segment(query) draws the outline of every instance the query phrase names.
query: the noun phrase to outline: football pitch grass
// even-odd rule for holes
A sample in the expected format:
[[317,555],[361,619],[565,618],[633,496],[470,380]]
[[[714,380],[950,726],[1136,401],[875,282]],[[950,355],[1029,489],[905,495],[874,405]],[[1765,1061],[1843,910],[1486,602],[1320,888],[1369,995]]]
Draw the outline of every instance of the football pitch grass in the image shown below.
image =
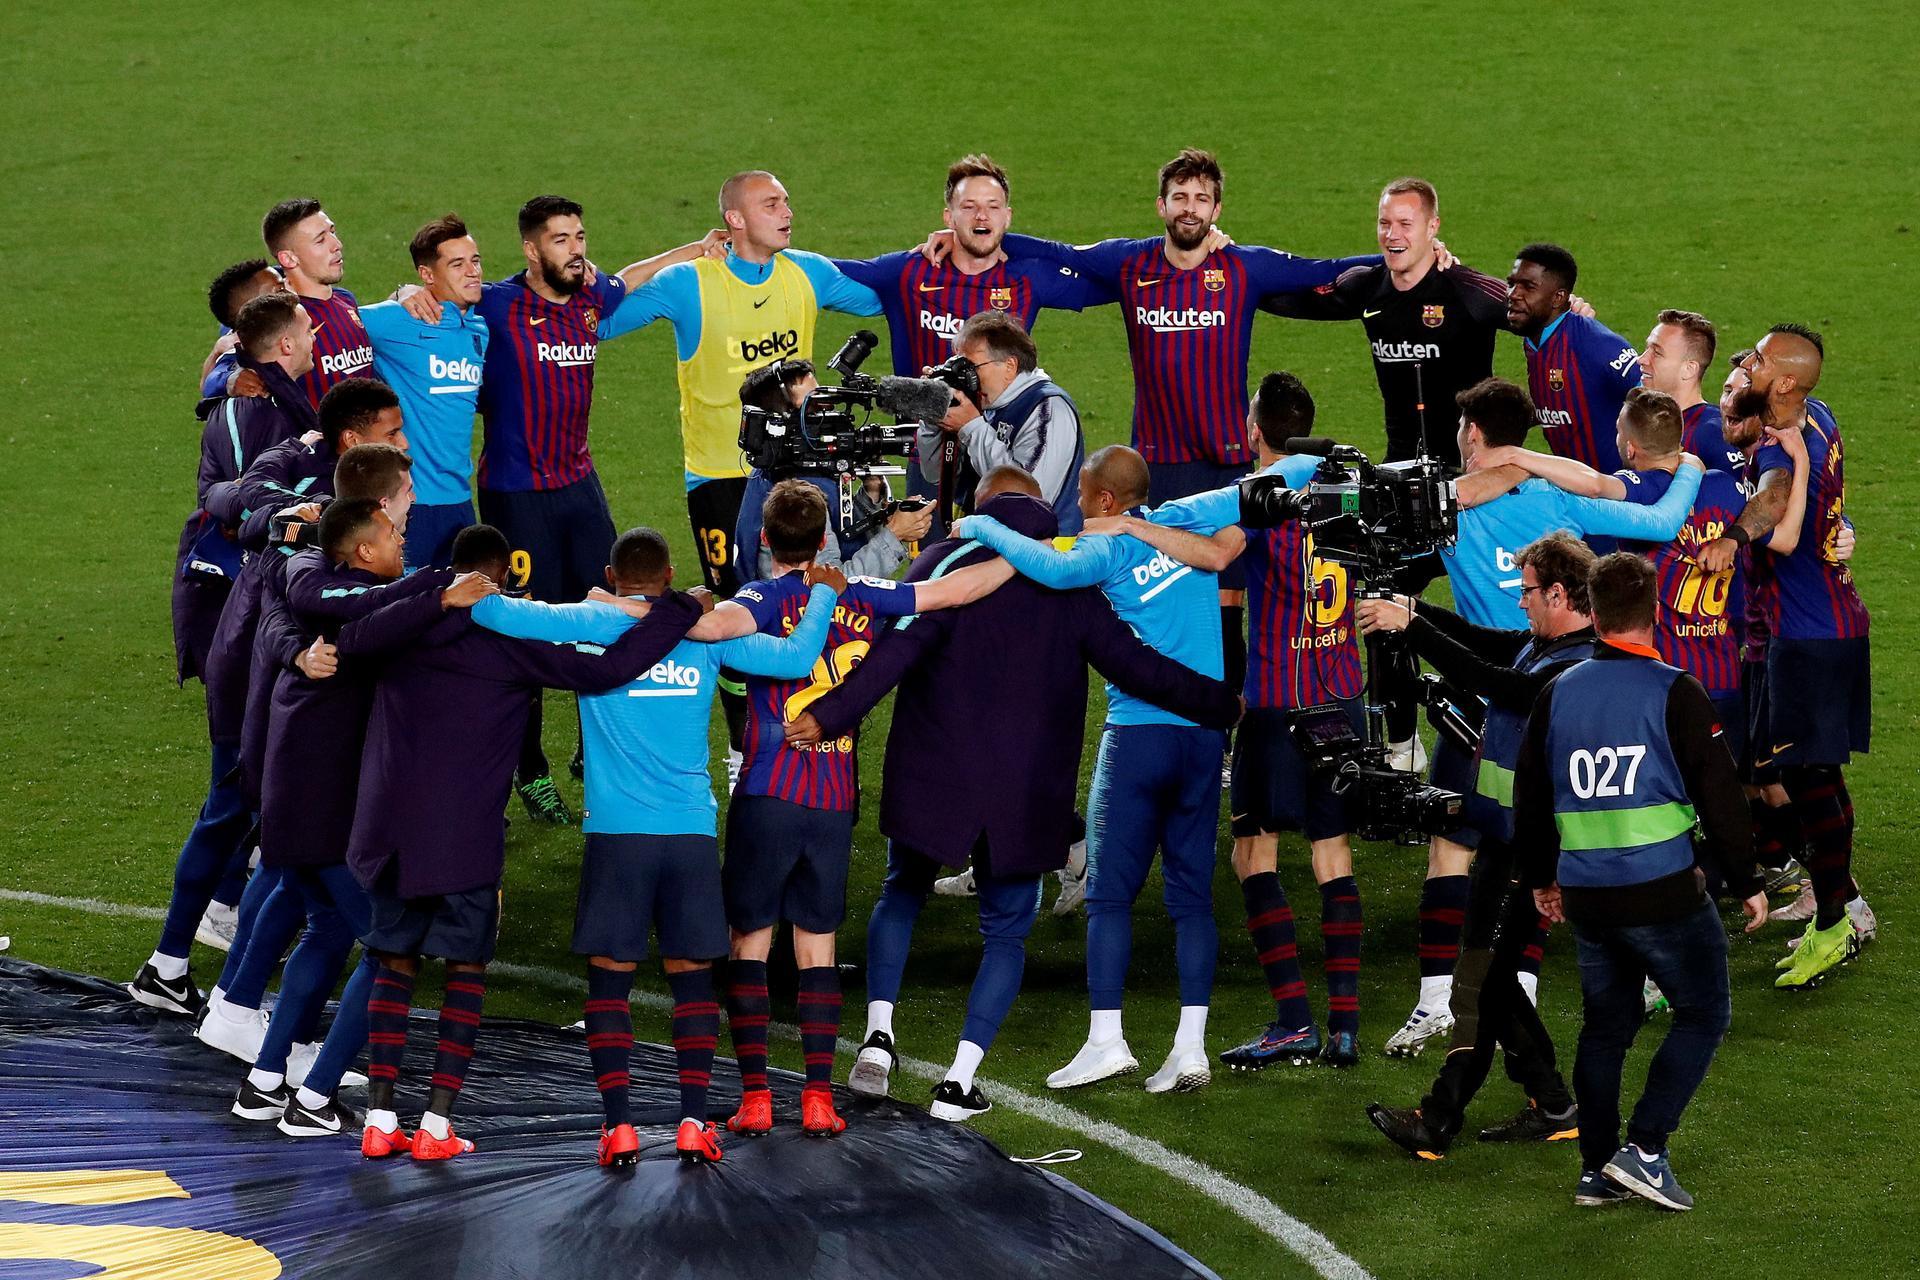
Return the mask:
[[[195,466],[194,383],[212,333],[202,289],[218,268],[257,253],[260,213],[289,194],[320,196],[346,241],[346,285],[371,301],[409,277],[404,244],[417,224],[451,207],[468,218],[495,278],[520,268],[514,211],[528,195],[557,190],[585,203],[592,256],[605,269],[697,237],[716,222],[713,193],[731,170],[770,167],[793,192],[796,247],[862,258],[915,242],[937,222],[945,163],[986,150],[1012,172],[1016,229],[1075,241],[1155,233],[1153,171],[1183,144],[1218,150],[1228,175],[1222,223],[1239,240],[1315,255],[1371,252],[1374,195],[1388,178],[1418,172],[1441,190],[1444,239],[1465,262],[1501,275],[1523,242],[1556,239],[1580,258],[1580,292],[1636,346],[1665,305],[1704,311],[1729,352],[1781,318],[1815,324],[1831,353],[1821,390],[1847,435],[1859,581],[1874,618],[1876,750],[1849,773],[1859,824],[1855,868],[1883,923],[1882,940],[1820,990],[1790,997],[1770,988],[1786,925],[1732,941],[1733,1031],[1672,1149],[1697,1211],[1573,1210],[1571,1146],[1510,1150],[1464,1142],[1441,1164],[1410,1163],[1366,1124],[1366,1102],[1414,1103],[1440,1056],[1396,1063],[1378,1050],[1412,1004],[1419,850],[1363,844],[1355,856],[1367,917],[1360,1067],[1228,1074],[1195,1096],[1146,1097],[1134,1076],[1059,1100],[1205,1164],[1268,1197],[1377,1276],[1623,1273],[1717,1278],[1822,1266],[1872,1276],[1920,1270],[1913,1220],[1915,914],[1914,577],[1900,478],[1913,465],[1912,300],[1920,283],[1911,165],[1920,131],[1898,91],[1915,73],[1905,5],[1835,5],[1785,21],[1746,6],[1708,5],[1646,17],[1566,6],[1052,6],[1019,13],[878,6],[530,9],[340,5],[309,11],[140,5],[20,8],[5,18],[0,281],[6,299],[0,517],[10,586],[0,597],[0,889],[159,907],[206,778],[202,694],[173,687],[166,584]],[[667,530],[687,582],[697,578],[682,496],[671,341],[664,325],[602,349],[592,443],[618,522]],[[1117,1151],[1002,1107],[975,1123],[1012,1155],[1084,1147],[1066,1173],[1231,1277],[1308,1274],[1307,1264],[1208,1198]],[[1025,987],[982,1076],[1035,1094],[1084,1039],[1083,918],[1043,915],[1031,938]],[[1295,370],[1317,396],[1324,432],[1379,451],[1379,405],[1359,328],[1259,319],[1252,370]],[[514,806],[501,959],[566,971],[579,832],[533,827]],[[897,1024],[903,1052],[943,1061],[951,1051],[978,948],[971,904],[936,899],[922,916]],[[1041,363],[1079,399],[1090,445],[1127,439],[1131,387],[1120,317],[1110,308],[1040,322]],[[0,898],[0,930],[26,960],[129,978],[153,943],[152,924]],[[1136,914],[1128,1038],[1147,1071],[1170,1045],[1176,990],[1156,874]],[[1223,944],[1208,1047],[1216,1056],[1271,1015],[1223,851],[1215,893]],[[843,957],[857,962],[885,856],[871,791],[858,833]],[[1281,864],[1317,1009],[1323,1007],[1316,896],[1302,843],[1288,839]],[[1579,997],[1565,930],[1548,947],[1542,1010],[1569,1069]],[[573,1022],[577,997],[546,982],[496,977],[487,1011]],[[1503,1119],[1522,1098],[1496,1071],[1468,1124]],[[574,731],[567,701],[550,696],[549,753],[563,763]],[[862,739],[866,777],[876,786],[885,707]],[[855,322],[824,316],[814,355],[823,360]],[[1628,1067],[1632,1089],[1664,1024],[1654,1021]],[[1497,368],[1520,377],[1518,341],[1502,338]],[[847,989],[847,1034],[858,1037],[864,994]],[[637,1034],[663,1040],[666,1019],[641,1012]],[[999,725],[953,750],[988,750]]]

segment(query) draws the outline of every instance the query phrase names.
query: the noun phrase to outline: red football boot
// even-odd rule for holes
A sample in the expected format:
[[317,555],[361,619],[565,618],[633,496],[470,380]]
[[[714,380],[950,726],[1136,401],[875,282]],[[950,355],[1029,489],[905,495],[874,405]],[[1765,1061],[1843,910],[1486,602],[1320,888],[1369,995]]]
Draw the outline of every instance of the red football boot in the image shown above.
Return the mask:
[[806,1088],[802,1094],[802,1128],[809,1136],[832,1136],[843,1132],[848,1125],[836,1112],[830,1090],[823,1088]]
[[730,1131],[757,1137],[769,1132],[773,1124],[772,1107],[772,1097],[770,1089],[757,1089],[744,1092],[738,1110],[725,1124]]
[[682,1160],[691,1163],[716,1163],[723,1159],[715,1128],[710,1122],[697,1121],[690,1118],[682,1120],[676,1136],[676,1152]]
[[448,1139],[438,1139],[422,1127],[415,1132],[412,1145],[412,1158],[416,1161],[438,1161],[451,1159],[475,1150],[474,1142],[460,1137],[449,1129]]
[[600,1166],[623,1168],[636,1165],[639,1153],[639,1143],[636,1131],[631,1124],[621,1124],[610,1130],[603,1127],[598,1149],[597,1161]]
[[413,1146],[413,1137],[403,1129],[384,1131],[369,1125],[364,1129],[362,1143],[362,1155],[369,1159],[382,1159],[397,1155],[410,1154]]

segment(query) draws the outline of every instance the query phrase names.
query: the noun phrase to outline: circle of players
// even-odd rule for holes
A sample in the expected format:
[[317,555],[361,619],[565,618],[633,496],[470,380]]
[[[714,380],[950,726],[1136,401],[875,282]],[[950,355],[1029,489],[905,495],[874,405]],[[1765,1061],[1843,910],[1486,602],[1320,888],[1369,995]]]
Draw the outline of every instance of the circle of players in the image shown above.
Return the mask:
[[[1219,767],[1229,727],[1235,868],[1275,1018],[1221,1059],[1235,1068],[1357,1061],[1361,912],[1343,802],[1289,741],[1289,711],[1361,699],[1361,634],[1404,629],[1414,652],[1475,690],[1488,728],[1478,761],[1442,742],[1433,780],[1468,794],[1469,826],[1433,840],[1419,908],[1419,996],[1385,1052],[1405,1057],[1451,1035],[1457,1070],[1415,1109],[1370,1108],[1382,1132],[1417,1155],[1442,1156],[1500,1040],[1529,1106],[1482,1138],[1548,1141],[1582,1129],[1548,1042],[1533,1015],[1554,870],[1514,852],[1516,730],[1543,685],[1539,657],[1569,635],[1591,641],[1588,550],[1556,529],[1648,556],[1657,573],[1656,653],[1704,687],[1743,773],[1742,831],[1715,840],[1756,854],[1797,933],[1779,985],[1813,986],[1875,934],[1850,872],[1852,816],[1840,766],[1865,745],[1866,615],[1851,581],[1840,433],[1815,388],[1825,352],[1813,331],[1784,323],[1717,366],[1715,326],[1691,310],[1661,310],[1639,354],[1577,298],[1574,256],[1551,243],[1523,247],[1504,282],[1452,260],[1430,184],[1403,178],[1379,195],[1376,256],[1314,260],[1232,241],[1216,159],[1189,149],[1159,173],[1160,235],[1075,246],[1011,233],[1010,178],[984,155],[951,167],[938,231],[921,247],[858,262],[795,251],[788,193],[769,172],[735,174],[720,193],[722,229],[613,273],[595,268],[579,204],[543,195],[519,211],[521,271],[489,280],[474,238],[455,214],[426,223],[409,246],[416,279],[370,306],[343,288],[343,240],[318,200],[287,200],[265,216],[266,254],[220,272],[208,297],[222,331],[203,368],[199,505],[183,531],[173,587],[179,676],[206,682],[213,781],[183,850],[162,938],[129,990],[248,1065],[232,1111],[304,1138],[361,1128],[365,1156],[441,1160],[474,1150],[449,1124],[473,1055],[498,923],[510,787],[537,820],[572,821],[539,748],[541,688],[580,694],[585,841],[573,949],[586,958],[585,1043],[605,1113],[599,1162],[631,1165],[641,1149],[628,1101],[632,974],[653,940],[671,990],[683,1159],[722,1158],[705,1099],[724,1000],[744,1094],[726,1129],[759,1135],[776,1123],[767,1070],[768,950],[780,922],[793,929],[807,1133],[843,1131],[831,1089],[842,998],[833,941],[844,916],[860,717],[897,684],[880,822],[892,845],[867,941],[868,1023],[847,1083],[856,1096],[885,1096],[896,1061],[892,1018],[915,920],[931,894],[975,897],[984,945],[954,1063],[933,1092],[934,1115],[960,1121],[990,1107],[974,1076],[1014,998],[1044,876],[1059,878],[1058,915],[1086,904],[1090,1036],[1048,1085],[1078,1088],[1137,1070],[1120,1021],[1133,906],[1158,852],[1175,935],[1180,1006],[1171,1049],[1149,1093],[1206,1086]],[[1255,468],[1305,485],[1314,465],[1283,446],[1315,429],[1311,394],[1291,374],[1268,374],[1249,396],[1248,336],[1258,311],[1366,328],[1393,460],[1429,451],[1460,467],[1460,539],[1442,553],[1458,612],[1402,595],[1363,599],[1297,526],[1243,532],[1232,485]],[[742,395],[804,395],[818,308],[888,318],[896,373],[912,376],[960,351],[981,370],[982,396],[922,430],[960,454],[942,541],[909,509],[857,544],[839,536],[830,483],[751,476],[734,445]],[[664,318],[674,329],[688,509],[709,591],[679,592],[661,533],[616,530],[587,445],[598,344]],[[1045,307],[1121,306],[1137,387],[1131,443],[1085,455],[1070,394],[1039,368],[1031,333]],[[1303,831],[1321,896],[1327,1020],[1315,1022],[1277,869],[1278,832]],[[410,1133],[398,1118],[408,1015],[422,956],[446,962],[424,1114]],[[1083,837],[1073,812],[1089,661],[1111,682]],[[706,725],[716,690],[729,707],[731,799],[721,860]],[[1581,1204],[1649,1192],[1584,1150]],[[1388,711],[1396,768],[1426,766],[1404,687]],[[1618,1143],[1617,1056],[1611,1116],[1586,1097],[1584,1149]],[[1499,332],[1522,341],[1528,388],[1491,378]],[[187,966],[195,937],[228,953],[204,1002]],[[1666,999],[1641,963],[1626,1036]],[[1664,1161],[1664,1133],[1637,1110],[1628,1151]],[[366,1050],[364,1118],[339,1098]],[[323,1036],[323,1004],[343,972],[348,985]]]

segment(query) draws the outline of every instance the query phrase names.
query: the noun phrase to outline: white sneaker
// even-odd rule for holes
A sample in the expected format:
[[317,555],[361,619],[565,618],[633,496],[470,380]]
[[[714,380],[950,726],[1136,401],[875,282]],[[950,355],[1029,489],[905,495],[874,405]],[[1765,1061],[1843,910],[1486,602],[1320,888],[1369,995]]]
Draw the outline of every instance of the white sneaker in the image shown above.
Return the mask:
[[223,1000],[216,1004],[210,1004],[195,1033],[200,1042],[231,1055],[250,1067],[257,1057],[266,1032],[266,1019],[260,1011],[237,1008]]
[[204,945],[222,952],[229,951],[233,943],[237,926],[237,909],[212,901],[207,908],[196,929],[195,940]]
[[[321,1049],[321,1045],[313,1042],[293,1045],[289,1052],[285,1072],[285,1077],[289,1085],[296,1088],[303,1086]],[[364,1073],[349,1069],[343,1074],[339,1084],[340,1088],[363,1086],[369,1082]]]
[[1088,1041],[1068,1065],[1051,1073],[1046,1079],[1048,1088],[1059,1089],[1083,1086],[1116,1076],[1137,1071],[1139,1065],[1127,1046],[1123,1036],[1117,1036],[1105,1042]]
[[1055,873],[1062,887],[1052,907],[1052,914],[1057,917],[1064,917],[1073,913],[1084,901],[1088,878],[1088,871],[1084,859],[1084,841],[1075,846],[1081,853],[1078,875],[1073,871],[1072,863]]
[[849,1073],[847,1084],[850,1091],[862,1097],[881,1098],[888,1096],[890,1074],[897,1061],[892,1037],[885,1032],[875,1031],[864,1042]]
[[1144,1082],[1146,1093],[1155,1094],[1173,1091],[1190,1093],[1211,1083],[1210,1061],[1203,1048],[1175,1048],[1168,1055],[1161,1068]]
[[1426,769],[1428,758],[1422,742],[1417,735],[1409,740],[1388,743],[1388,768],[1401,772],[1418,773]]
[[1384,1051],[1387,1056],[1408,1058],[1418,1056],[1430,1040],[1447,1035],[1454,1029],[1454,1018],[1449,1008],[1430,1009],[1417,1004],[1404,1024],[1385,1042]]
[[970,867],[955,875],[940,878],[935,881],[934,888],[935,894],[945,896],[974,897],[976,893],[974,870]]
[[1768,920],[1789,923],[1798,923],[1812,920],[1816,913],[1817,904],[1810,882],[1803,886],[1798,896],[1785,906],[1769,910]]
[[727,765],[728,791],[730,796],[737,789],[744,759],[743,754],[729,747],[727,754]]

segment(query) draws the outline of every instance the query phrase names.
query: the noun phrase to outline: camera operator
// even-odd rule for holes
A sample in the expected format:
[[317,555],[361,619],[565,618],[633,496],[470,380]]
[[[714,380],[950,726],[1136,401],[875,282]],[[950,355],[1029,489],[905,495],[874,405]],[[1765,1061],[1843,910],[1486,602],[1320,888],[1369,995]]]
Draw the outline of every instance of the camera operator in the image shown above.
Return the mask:
[[[1455,483],[1460,509],[1456,542],[1440,551],[1461,616],[1479,626],[1512,629],[1527,626],[1516,553],[1551,530],[1566,529],[1578,536],[1598,535],[1661,542],[1672,540],[1689,514],[1703,474],[1697,459],[1689,458],[1664,496],[1651,506],[1600,498],[1575,497],[1527,476],[1517,468],[1490,466],[1489,454],[1497,445],[1523,445],[1535,419],[1534,403],[1523,389],[1501,378],[1489,378],[1457,395],[1459,451],[1467,472]],[[1449,992],[1469,890],[1468,872],[1477,833],[1468,828],[1433,838],[1420,904],[1420,993],[1414,1010],[1385,1046],[1389,1056],[1413,1056],[1429,1040],[1450,1030]],[[1473,791],[1472,760],[1444,736],[1436,748],[1430,779],[1435,786],[1465,794]]]
[[[1077,534],[1084,520],[1079,508],[1078,476],[1086,456],[1077,408],[1071,398],[1038,367],[1035,343],[1017,318],[993,310],[970,317],[955,338],[955,351],[976,370],[980,389],[977,405],[967,394],[957,394],[943,423],[921,425],[917,439],[919,461],[926,479],[938,481],[942,430],[958,436],[966,463],[958,492],[971,495],[978,478],[1001,466],[1013,465],[1032,475],[1057,519],[1060,535]],[[963,510],[972,511],[970,499],[962,498]]]
[[[929,504],[917,509],[901,507],[870,533],[850,535],[836,528],[814,562],[841,568],[849,577],[892,577],[909,559],[907,544],[923,539],[931,527],[935,507]],[[735,533],[736,569],[741,582],[775,577],[773,556],[762,535],[762,509],[778,478],[755,467],[748,476]],[[775,414],[792,413],[819,384],[811,360],[784,360],[751,372],[741,386],[742,405]],[[883,477],[869,477],[854,495],[855,526],[865,526],[891,499]],[[808,474],[798,477],[823,490],[832,512],[838,505],[836,482],[828,476]]]
[[1488,700],[1475,788],[1467,798],[1466,815],[1481,837],[1465,911],[1463,947],[1449,996],[1453,1027],[1450,1049],[1431,1091],[1417,1110],[1369,1106],[1368,1117],[1392,1140],[1416,1155],[1439,1157],[1460,1130],[1465,1108],[1484,1081],[1497,1043],[1505,1048],[1507,1075],[1526,1090],[1531,1102],[1513,1121],[1482,1131],[1485,1140],[1549,1140],[1577,1127],[1577,1115],[1519,968],[1542,924],[1529,892],[1521,887],[1512,845],[1511,781],[1528,715],[1540,693],[1564,670],[1592,656],[1595,644],[1586,586],[1595,555],[1572,535],[1555,531],[1517,553],[1528,629],[1515,631],[1478,626],[1437,605],[1404,595],[1358,601],[1354,614],[1362,632],[1403,631],[1413,651],[1454,687]]

